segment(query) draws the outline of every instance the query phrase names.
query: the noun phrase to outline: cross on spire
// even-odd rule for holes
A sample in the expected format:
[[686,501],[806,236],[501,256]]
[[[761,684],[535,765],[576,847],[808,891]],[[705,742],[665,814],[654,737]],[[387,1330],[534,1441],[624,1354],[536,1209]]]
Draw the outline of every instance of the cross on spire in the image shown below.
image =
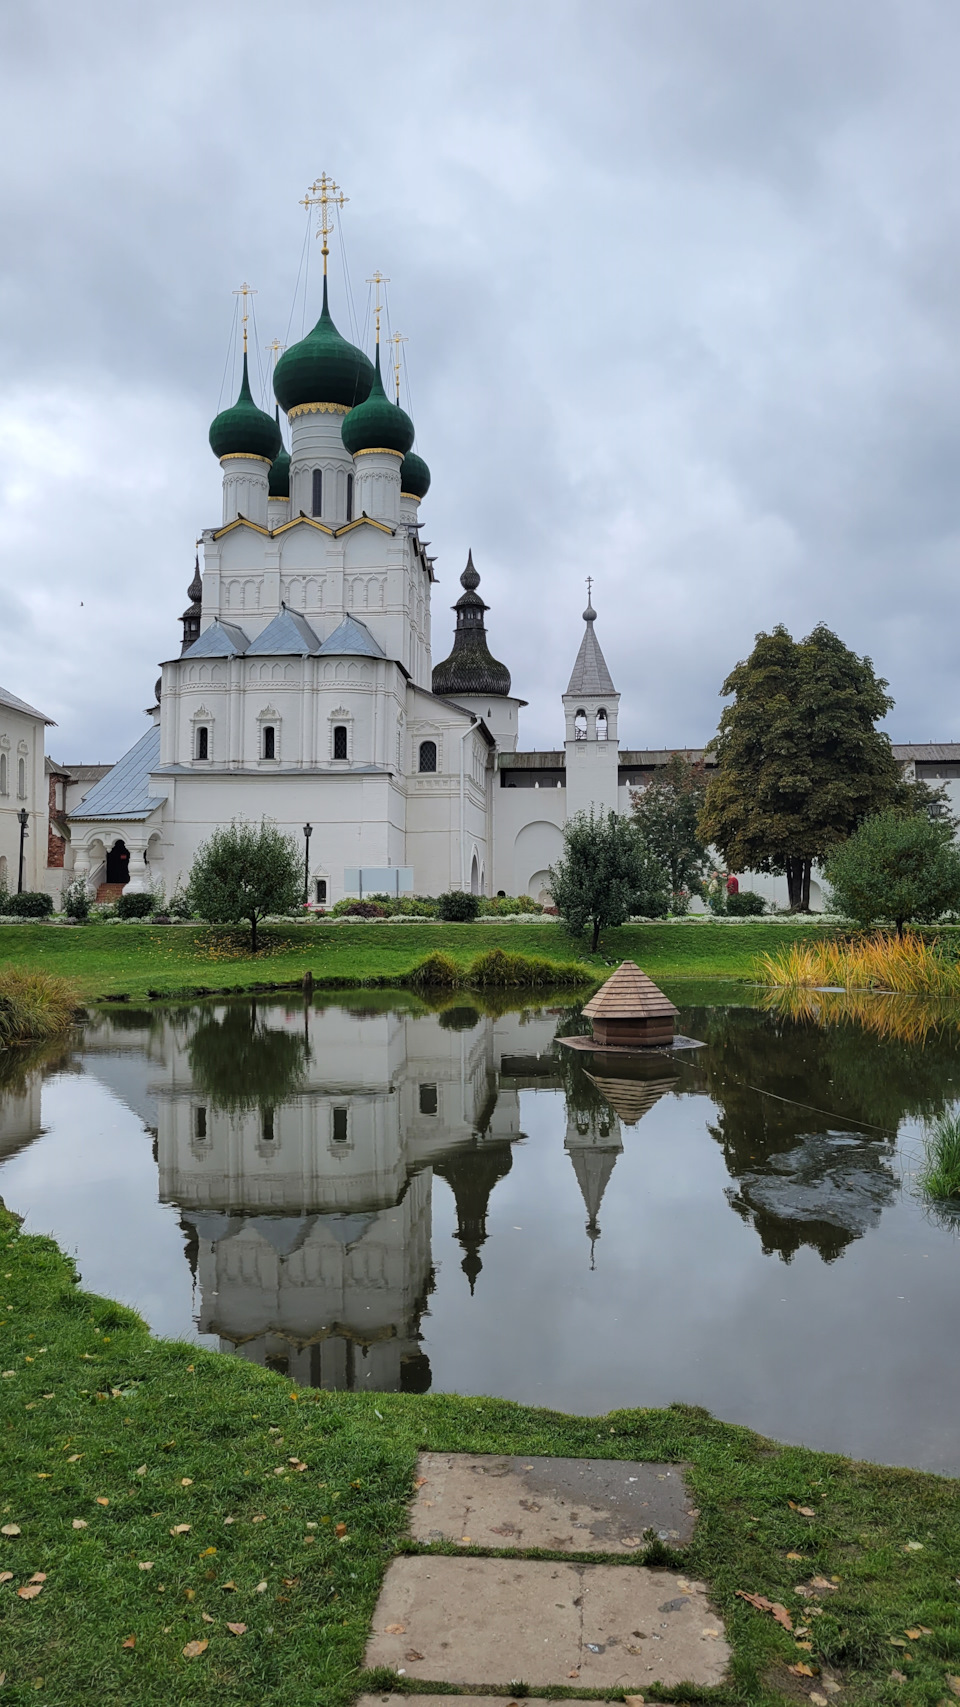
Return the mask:
[[321,208],[316,235],[322,239],[323,273],[327,275],[327,260],[329,252],[327,239],[333,228],[333,215],[331,210],[335,207],[342,208],[348,200],[333,179],[323,173],[308,189],[300,204],[308,210],[315,205]]
[[399,405],[400,395],[400,375],[401,369],[400,346],[409,339],[397,331],[393,336],[392,341],[395,347],[394,370],[395,381],[396,401]]
[[232,293],[243,298],[242,326],[243,330],[243,350],[245,355],[247,354],[248,344],[247,330],[248,318],[247,298],[259,293],[245,281],[239,288]]
[[380,299],[380,287],[391,281],[378,270],[375,272],[366,282],[375,286],[375,305],[376,342],[379,346],[380,338],[380,319],[382,307]]
[[275,338],[264,347],[272,352],[272,366],[275,370],[280,355],[287,347]]
[[588,591],[588,604],[592,604],[592,591],[593,579],[589,574],[586,578],[586,583]]

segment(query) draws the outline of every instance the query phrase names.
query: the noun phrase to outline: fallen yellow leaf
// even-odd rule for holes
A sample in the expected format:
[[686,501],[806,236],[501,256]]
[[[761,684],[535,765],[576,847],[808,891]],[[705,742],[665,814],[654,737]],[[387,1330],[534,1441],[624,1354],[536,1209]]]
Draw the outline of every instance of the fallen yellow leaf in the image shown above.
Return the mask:
[[913,1541],[909,1541],[905,1545],[903,1550],[909,1552],[923,1550],[923,1544]]
[[190,1531],[191,1525],[187,1524],[180,1524],[171,1527],[169,1531],[170,1535],[178,1535],[187,1533]]
[[889,1640],[890,1644],[902,1648],[906,1648],[908,1644],[900,1638],[890,1638]]
[[109,1505],[109,1498],[101,1496],[96,1497],[96,1503],[105,1507]]
[[394,1623],[385,1627],[385,1633],[390,1634],[401,1634],[406,1633],[406,1627],[400,1623]]
[[945,1682],[954,1694],[960,1697],[960,1676],[952,1675],[947,1674]]
[[905,1634],[912,1640],[919,1640],[923,1633],[922,1629],[918,1628],[909,1628],[905,1630]]
[[79,1530],[88,1527],[88,1521],[76,1518],[72,1520],[72,1526],[75,1530]]
[[335,1525],[335,1533],[337,1537],[342,1537],[346,1535],[347,1531],[347,1524],[340,1522]]
[[141,1571],[153,1569],[154,1565],[153,1561],[143,1561],[138,1563],[138,1567]]
[[14,1537],[21,1534],[21,1528],[19,1525],[10,1523],[5,1525],[0,1528],[0,1533],[8,1537]]
[[266,1580],[261,1580],[256,1586],[254,1592],[259,1593],[266,1591],[268,1585]]
[[889,1675],[891,1680],[897,1682],[906,1682],[907,1680],[906,1674],[894,1668]]
[[804,1556],[796,1552],[792,1551],[786,1554],[786,1559],[792,1561],[803,1561]]
[[133,1649],[136,1644],[136,1636],[132,1634],[125,1638],[121,1644],[124,1649]]
[[42,1584],[28,1584],[17,1589],[18,1596],[26,1600],[32,1599],[39,1595],[42,1591]]
[[210,1546],[200,1552],[200,1558],[216,1555],[217,1551],[216,1547]]
[[83,1454],[78,1453],[74,1453],[67,1458],[66,1462],[71,1463],[77,1462],[82,1458]]
[[813,1669],[803,1662],[798,1662],[797,1664],[788,1666],[787,1669],[792,1675],[811,1677],[815,1675]]
[[147,1465],[145,1464],[137,1468],[134,1473],[136,1476],[141,1477],[145,1476],[147,1472]]
[[209,1642],[206,1638],[202,1640],[195,1640],[187,1643],[182,1650],[183,1656],[189,1658],[197,1657],[203,1654],[209,1646]]
[[802,1649],[808,1651],[812,1651],[812,1645],[811,1641],[799,1640],[794,1643],[798,1649]]
[[189,1477],[182,1477],[181,1480],[180,1485],[184,1487],[192,1485],[193,1478]]
[[228,1622],[226,1626],[229,1631],[234,1635],[239,1636],[247,1632],[247,1624],[240,1622]]
[[14,1572],[4,1571],[0,1573],[0,1583],[4,1583],[13,1579]]
[[204,1611],[200,1614],[203,1621],[209,1624],[214,1624],[215,1620],[211,1615]]

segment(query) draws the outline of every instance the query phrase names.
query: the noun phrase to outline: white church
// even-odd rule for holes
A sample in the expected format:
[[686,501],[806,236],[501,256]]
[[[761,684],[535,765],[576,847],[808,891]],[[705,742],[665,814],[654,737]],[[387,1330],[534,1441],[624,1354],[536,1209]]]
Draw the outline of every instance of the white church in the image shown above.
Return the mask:
[[[554,751],[521,751],[518,720],[525,701],[513,692],[510,670],[489,651],[479,577],[471,556],[461,577],[454,632],[432,640],[433,562],[420,538],[420,510],[430,485],[430,469],[414,449],[414,423],[381,384],[378,313],[374,361],[340,334],[330,313],[327,277],[329,180],[322,180],[323,307],[314,329],[282,355],[274,370],[275,414],[258,408],[250,391],[245,330],[242,381],[236,403],[214,419],[208,439],[223,473],[220,523],[205,528],[176,654],[164,660],[147,733],[111,768],[42,765],[44,713],[0,691],[0,855],[10,888],[25,849],[24,885],[59,894],[76,877],[98,896],[160,888],[168,899],[187,881],[197,849],[217,827],[235,820],[272,820],[303,846],[309,902],[322,908],[365,887],[434,895],[450,889],[550,898],[548,868],[561,855],[563,824],[582,809],[631,811],[630,790],[646,785],[671,753],[619,747],[618,695],[601,650],[591,603],[563,701],[564,740]],[[960,780],[960,745],[895,748],[908,776]],[[785,904],[785,878],[749,878],[752,885]],[[810,904],[823,905],[815,883]]]

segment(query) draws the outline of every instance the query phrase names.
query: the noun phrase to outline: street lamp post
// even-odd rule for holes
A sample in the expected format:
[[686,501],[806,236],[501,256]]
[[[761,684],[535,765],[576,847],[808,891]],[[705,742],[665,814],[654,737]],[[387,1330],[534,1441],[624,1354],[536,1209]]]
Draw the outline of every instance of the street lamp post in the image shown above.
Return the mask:
[[303,833],[305,840],[304,873],[303,904],[307,905],[309,890],[309,852],[310,838],[314,830],[310,823],[306,823],[303,827]]
[[17,815],[20,828],[18,880],[17,890],[18,894],[23,892],[24,850],[24,842],[28,832],[28,812],[26,808],[21,808]]

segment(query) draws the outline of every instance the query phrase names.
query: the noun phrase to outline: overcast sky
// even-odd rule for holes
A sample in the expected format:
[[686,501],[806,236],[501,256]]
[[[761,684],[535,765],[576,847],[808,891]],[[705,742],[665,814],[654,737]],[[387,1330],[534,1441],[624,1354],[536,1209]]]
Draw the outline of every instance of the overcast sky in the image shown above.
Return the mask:
[[[888,678],[897,703],[888,725],[898,740],[960,739],[956,662],[960,536],[960,15],[953,0],[496,0],[478,9],[443,0],[255,4],[170,0],[161,8],[36,0],[3,16],[0,85],[3,155],[0,410],[1,683],[55,718],[48,749],[65,762],[113,760],[143,732],[159,660],[176,654],[197,533],[220,520],[220,470],[206,442],[227,360],[237,285],[255,285],[258,344],[287,339],[304,241],[304,188],[324,169],[343,185],[345,251],[361,328],[373,269],[388,275],[391,325],[405,333],[410,406],[434,483],[422,510],[440,581],[434,592],[434,660],[447,655],[458,576],[471,545],[489,606],[489,642],[526,700],[520,744],[547,748],[563,739],[559,700],[581,637],[586,574],[594,575],[599,637],[621,696],[621,745],[700,744],[716,730],[721,680],[761,629],[782,621],[798,636],[823,619]],[[337,243],[331,257],[332,313],[351,332]],[[319,310],[318,244],[312,246],[307,325]]]

